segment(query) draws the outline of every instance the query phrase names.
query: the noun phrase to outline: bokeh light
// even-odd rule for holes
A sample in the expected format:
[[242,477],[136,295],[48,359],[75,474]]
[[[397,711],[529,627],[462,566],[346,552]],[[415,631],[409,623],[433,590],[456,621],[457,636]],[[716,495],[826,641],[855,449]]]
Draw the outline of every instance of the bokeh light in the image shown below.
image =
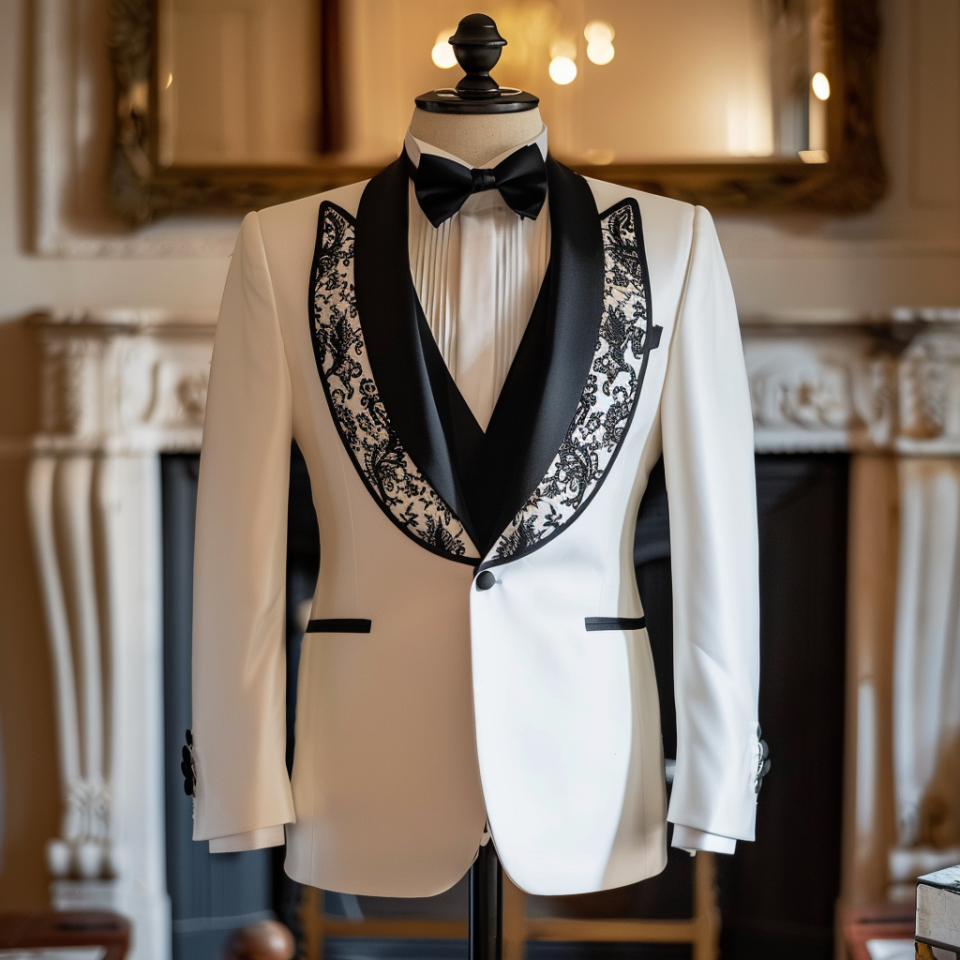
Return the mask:
[[584,36],[589,44],[597,43],[604,44],[611,44],[616,35],[613,27],[609,23],[599,20],[595,20],[589,22],[584,29]]
[[552,81],[560,85],[566,85],[572,82],[577,76],[577,66],[573,59],[565,56],[554,56],[549,65],[549,75]]
[[587,56],[590,61],[597,65],[605,65],[611,62],[615,55],[615,49],[612,43],[608,41],[598,40],[593,40],[588,43],[587,48]]
[[818,71],[812,76],[811,85],[814,95],[822,101],[826,101],[830,95],[830,84],[828,79],[824,73]]
[[448,69],[454,67],[457,63],[456,57],[452,45],[448,42],[448,38],[456,32],[454,28],[447,28],[439,33],[432,49],[431,55],[433,63],[442,69]]

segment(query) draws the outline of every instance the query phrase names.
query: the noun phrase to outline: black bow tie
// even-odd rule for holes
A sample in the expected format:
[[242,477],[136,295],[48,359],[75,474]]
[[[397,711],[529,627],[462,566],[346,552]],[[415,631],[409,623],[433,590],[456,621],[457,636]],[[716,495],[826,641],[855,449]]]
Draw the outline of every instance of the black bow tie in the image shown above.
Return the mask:
[[414,168],[408,156],[408,165],[420,207],[433,225],[437,227],[456,213],[471,194],[492,189],[498,189],[505,202],[521,217],[537,219],[546,197],[547,181],[545,164],[540,149],[535,145],[529,145],[514,152],[493,168],[470,169],[457,162],[427,153],[421,154],[418,166]]

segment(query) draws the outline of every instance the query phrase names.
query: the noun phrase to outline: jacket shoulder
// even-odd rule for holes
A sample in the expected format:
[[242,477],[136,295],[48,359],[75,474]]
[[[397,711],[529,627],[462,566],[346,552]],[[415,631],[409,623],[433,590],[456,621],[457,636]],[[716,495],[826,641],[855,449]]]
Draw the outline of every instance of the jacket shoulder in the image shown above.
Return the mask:
[[650,264],[676,267],[686,262],[692,243],[696,213],[699,208],[691,204],[619,185],[585,177],[593,193],[598,210],[602,214],[626,200],[635,200],[639,209],[643,240]]
[[291,256],[293,251],[304,250],[313,251],[317,236],[319,209],[324,202],[334,203],[354,217],[362,194],[368,180],[262,209],[256,215],[259,220],[265,250],[270,261]]
[[308,221],[315,231],[319,208],[324,201],[336,204],[352,216],[356,214],[363,191],[369,180],[344,186],[296,200],[290,201],[261,209],[258,213],[261,224],[267,229],[274,229],[278,227],[292,227]]
[[632,199],[636,201],[644,218],[650,217],[665,222],[692,223],[696,208],[689,203],[634,189],[621,185],[588,177],[584,177],[593,193],[598,209],[602,213],[626,199]]

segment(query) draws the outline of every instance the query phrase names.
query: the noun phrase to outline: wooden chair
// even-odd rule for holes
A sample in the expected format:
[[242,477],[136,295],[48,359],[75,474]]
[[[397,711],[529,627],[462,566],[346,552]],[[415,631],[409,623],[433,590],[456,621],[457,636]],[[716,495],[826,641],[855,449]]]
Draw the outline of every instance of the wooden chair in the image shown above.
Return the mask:
[[[715,862],[712,853],[697,853],[694,869],[694,910],[691,919],[673,920],[531,918],[526,917],[526,895],[504,877],[503,896],[503,960],[523,960],[525,943],[532,941],[636,942],[651,943],[690,943],[693,949],[692,960],[717,960],[720,922],[715,883]],[[322,960],[324,940],[328,937],[410,938],[425,939],[466,939],[467,921],[445,920],[376,918],[356,920],[327,917],[322,910],[322,891],[306,887],[301,913],[306,945],[304,960]]]

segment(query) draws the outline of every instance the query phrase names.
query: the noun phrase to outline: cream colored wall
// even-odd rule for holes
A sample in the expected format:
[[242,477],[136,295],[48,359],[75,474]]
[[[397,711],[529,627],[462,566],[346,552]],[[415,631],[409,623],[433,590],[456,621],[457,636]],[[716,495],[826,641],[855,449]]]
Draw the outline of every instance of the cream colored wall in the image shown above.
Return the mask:
[[[59,809],[49,666],[24,509],[25,442],[38,423],[38,353],[22,317],[34,309],[50,306],[87,308],[132,307],[207,310],[215,308],[227,266],[226,258],[100,259],[45,259],[29,253],[33,181],[28,141],[31,126],[29,64],[31,4],[26,0],[0,0],[0,748],[3,760],[3,822],[0,852],[0,909],[45,907],[48,899],[42,845],[56,832]],[[883,313],[899,307],[960,306],[960,0],[882,0],[886,37],[883,56],[883,137],[890,178],[889,197],[869,214],[849,219],[810,215],[720,219],[720,230],[742,314],[791,313],[804,316]],[[191,226],[174,222],[165,228],[171,236]]]

